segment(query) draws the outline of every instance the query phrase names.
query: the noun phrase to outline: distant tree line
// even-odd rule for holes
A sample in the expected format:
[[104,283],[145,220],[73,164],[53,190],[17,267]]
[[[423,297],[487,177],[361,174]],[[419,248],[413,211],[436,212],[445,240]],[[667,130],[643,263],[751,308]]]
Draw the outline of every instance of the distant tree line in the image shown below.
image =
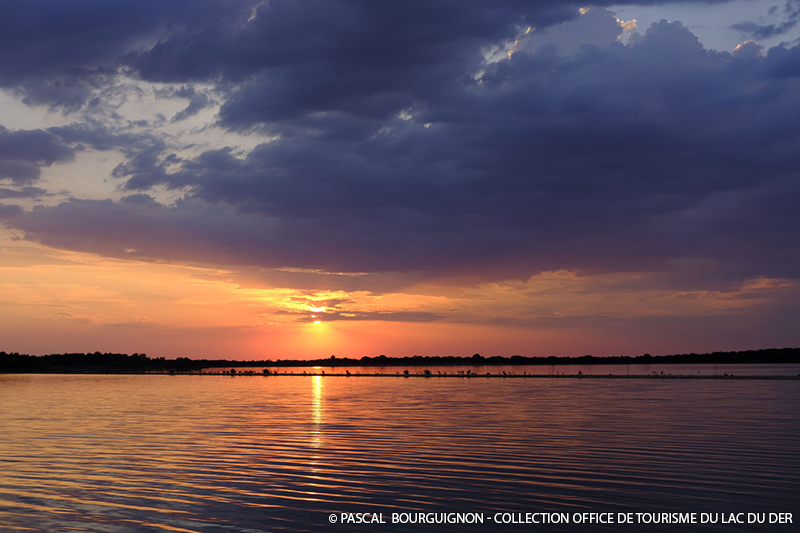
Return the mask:
[[207,368],[264,366],[281,367],[306,367],[317,366],[334,367],[357,366],[427,366],[544,365],[631,364],[700,364],[765,363],[800,363],[800,348],[782,348],[732,352],[692,353],[654,356],[650,355],[597,357],[590,355],[575,357],[530,357],[515,355],[510,357],[496,356],[485,357],[479,354],[468,356],[426,356],[390,357],[383,355],[373,357],[367,356],[357,359],[332,356],[324,359],[306,360],[257,360],[246,361],[219,359],[192,359],[185,357],[175,359],[151,358],[145,354],[95,353],[70,353],[35,356],[16,353],[0,352],[0,373],[133,373],[156,372],[192,372]]
[[[601,357],[590,355],[573,357],[561,356],[492,356],[486,357],[476,353],[471,356],[424,356],[418,355],[402,357],[390,357],[383,355],[372,357],[366,356],[359,359],[331,357],[323,359],[301,361],[281,360],[268,363],[274,366],[437,366],[456,365],[460,366],[471,365],[481,366],[488,365],[572,365],[605,364],[672,364],[771,363],[800,363],[800,348],[780,348],[732,352],[692,353],[654,356],[647,354],[636,356],[607,356]],[[252,362],[261,366],[265,362]],[[240,361],[239,366],[248,366]]]
[[145,354],[136,353],[132,355],[117,353],[74,353],[54,354],[38,356],[15,353],[7,353],[3,351],[0,355],[0,372],[11,373],[116,373],[184,371],[198,370],[203,367],[200,361],[187,358],[167,359],[163,357],[155,358],[150,358]]

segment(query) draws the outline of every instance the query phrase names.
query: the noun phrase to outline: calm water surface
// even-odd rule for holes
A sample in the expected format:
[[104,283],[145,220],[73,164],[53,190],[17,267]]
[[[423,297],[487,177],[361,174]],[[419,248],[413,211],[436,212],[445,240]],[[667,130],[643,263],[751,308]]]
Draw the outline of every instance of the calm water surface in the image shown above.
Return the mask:
[[[0,531],[199,532],[458,530],[637,531],[795,531],[800,517],[800,382],[707,380],[407,379],[393,377],[88,375],[0,375]],[[328,513],[375,511],[389,518],[392,512],[582,512],[793,512],[795,526],[575,526],[434,526],[384,525],[330,526]]]

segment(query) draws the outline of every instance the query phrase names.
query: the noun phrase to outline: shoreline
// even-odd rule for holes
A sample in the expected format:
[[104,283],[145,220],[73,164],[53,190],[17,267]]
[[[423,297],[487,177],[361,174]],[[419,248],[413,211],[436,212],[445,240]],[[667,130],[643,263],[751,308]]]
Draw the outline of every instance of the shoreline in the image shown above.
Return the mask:
[[484,379],[671,379],[734,380],[738,379],[743,380],[763,379],[770,380],[800,380],[800,375],[795,376],[767,375],[763,376],[753,375],[651,375],[641,374],[637,375],[605,374],[512,374],[505,375],[499,374],[433,374],[429,375],[421,374],[396,374],[374,373],[367,374],[363,373],[356,374],[328,373],[271,373],[266,375],[256,373],[252,374],[238,373],[234,375],[223,373],[213,373],[177,374],[169,375],[208,375],[234,377],[251,377],[255,376],[268,377],[344,377],[348,378],[369,377],[416,378],[432,379],[437,378]]
[[[664,375],[667,370],[695,377],[693,365],[800,365],[800,348],[769,348],[737,352],[690,353],[686,354],[594,357],[590,355],[576,357],[540,356],[495,356],[485,357],[477,353],[471,356],[426,356],[392,357],[384,356],[353,358],[332,356],[322,359],[303,360],[283,359],[274,360],[202,359],[150,357],[143,353],[70,353],[36,356],[0,351],[0,373],[193,373],[211,371],[230,373],[228,369],[245,369],[242,373],[262,373],[262,369],[268,369],[270,374],[286,369],[298,373],[331,370],[334,374],[353,375],[347,368],[365,375],[382,375],[388,369],[431,375],[472,374],[479,375],[488,373],[509,376],[538,372],[539,376],[565,375],[568,371],[581,377],[580,369],[594,376],[607,377],[608,373],[618,376],[630,376],[631,366],[638,375]],[[742,367],[725,370],[751,376],[752,370]],[[677,365],[683,368],[663,366],[664,372],[657,374],[655,367],[663,365]],[[705,369],[703,375],[721,375],[716,371]],[[786,371],[768,370],[765,372],[776,372],[781,376]],[[472,372],[456,369],[470,367]]]
[[464,374],[384,373],[323,373],[271,372],[267,374],[261,373],[241,371],[234,374],[226,372],[36,372],[0,373],[0,376],[7,375],[105,375],[109,376],[124,375],[179,376],[256,377],[268,378],[277,377],[339,377],[352,378],[375,377],[402,378],[422,378],[426,379],[445,378],[470,379],[579,379],[666,380],[793,380],[800,381],[800,375],[687,375],[617,374]]

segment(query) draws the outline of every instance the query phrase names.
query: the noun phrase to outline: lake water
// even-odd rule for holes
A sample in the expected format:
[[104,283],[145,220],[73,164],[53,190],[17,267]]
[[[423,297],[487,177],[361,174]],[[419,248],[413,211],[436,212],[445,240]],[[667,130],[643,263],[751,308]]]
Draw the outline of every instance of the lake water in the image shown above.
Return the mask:
[[[92,375],[0,375],[0,531],[182,532],[355,531],[797,531],[800,514],[800,382],[775,380],[407,379],[397,377]],[[718,524],[649,525],[575,524],[577,513],[656,513],[710,513]],[[392,524],[392,513],[482,513],[484,523],[470,526]],[[793,513],[793,524],[732,525],[721,522],[740,513]],[[531,520],[522,513],[565,513],[569,524],[495,524],[494,518]],[[386,524],[341,525],[342,513],[381,513]],[[337,524],[330,525],[329,514],[336,513]]]

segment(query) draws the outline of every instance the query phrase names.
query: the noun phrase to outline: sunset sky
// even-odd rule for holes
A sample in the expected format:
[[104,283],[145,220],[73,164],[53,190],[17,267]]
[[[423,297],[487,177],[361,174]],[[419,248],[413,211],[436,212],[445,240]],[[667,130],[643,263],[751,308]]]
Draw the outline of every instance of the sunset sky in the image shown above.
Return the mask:
[[6,0],[0,3],[0,350],[37,354],[80,351],[146,352],[149,356],[247,359],[427,355],[628,355],[800,346],[800,0],[761,0],[571,4],[562,0]]

